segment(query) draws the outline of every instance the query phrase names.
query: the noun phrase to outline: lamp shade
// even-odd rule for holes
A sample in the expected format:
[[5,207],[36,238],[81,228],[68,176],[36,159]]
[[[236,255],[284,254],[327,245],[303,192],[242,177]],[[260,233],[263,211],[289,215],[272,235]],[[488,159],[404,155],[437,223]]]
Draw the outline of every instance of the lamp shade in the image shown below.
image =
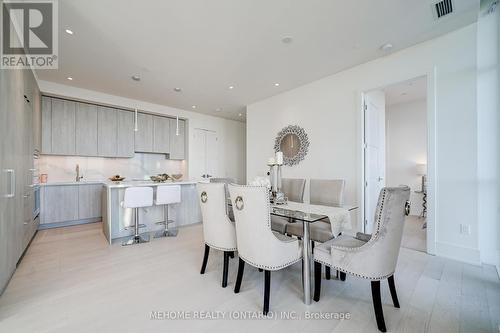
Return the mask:
[[416,167],[416,174],[422,176],[427,174],[427,164],[417,164]]

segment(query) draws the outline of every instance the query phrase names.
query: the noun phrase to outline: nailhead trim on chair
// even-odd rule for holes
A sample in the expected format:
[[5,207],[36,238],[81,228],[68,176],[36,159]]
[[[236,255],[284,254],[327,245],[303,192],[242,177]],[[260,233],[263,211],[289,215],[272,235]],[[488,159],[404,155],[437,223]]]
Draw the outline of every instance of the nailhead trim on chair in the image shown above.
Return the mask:
[[[246,262],[251,265],[255,267],[260,268],[267,270],[277,270],[285,268],[298,262],[302,260],[302,256],[297,259],[287,263],[277,266],[269,266],[257,264],[252,262],[253,261],[248,260],[243,257],[238,253],[238,256],[244,260]],[[266,191],[266,199],[268,204],[266,205],[267,209],[267,225],[269,228],[269,232],[273,233],[272,229],[271,228],[271,217],[270,200],[269,191]],[[239,185],[239,187],[262,188],[262,186],[248,185]],[[273,234],[277,239],[278,241],[283,242],[283,241],[279,239]],[[234,204],[236,205],[236,199]]]
[[235,248],[224,248],[216,246],[215,246],[205,241],[205,244],[212,248],[223,251],[235,251],[237,250],[236,246]]
[[[380,208],[378,212],[377,222],[376,225],[376,229],[372,236],[368,242],[359,247],[352,248],[341,246],[336,246],[332,245],[332,249],[336,249],[341,250],[347,252],[354,252],[358,251],[362,248],[364,248],[372,245],[378,237],[380,233],[381,227],[381,222],[382,214],[386,199],[387,190],[383,188],[382,194],[382,198]],[[339,267],[335,266],[331,264],[315,258],[314,261],[325,265],[340,271],[362,278],[372,280],[381,280],[385,279],[394,274],[394,272],[390,273],[390,274],[378,277],[370,277],[363,275],[351,272]]]

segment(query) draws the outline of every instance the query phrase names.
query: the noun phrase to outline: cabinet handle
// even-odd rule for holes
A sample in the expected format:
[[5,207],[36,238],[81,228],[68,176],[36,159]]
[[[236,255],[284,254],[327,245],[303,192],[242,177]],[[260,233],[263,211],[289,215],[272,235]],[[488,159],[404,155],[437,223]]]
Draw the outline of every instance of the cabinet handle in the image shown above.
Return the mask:
[[10,174],[10,189],[9,194],[4,195],[5,198],[11,198],[15,197],[15,183],[16,185],[15,176],[15,170],[13,169],[4,169],[4,172]]

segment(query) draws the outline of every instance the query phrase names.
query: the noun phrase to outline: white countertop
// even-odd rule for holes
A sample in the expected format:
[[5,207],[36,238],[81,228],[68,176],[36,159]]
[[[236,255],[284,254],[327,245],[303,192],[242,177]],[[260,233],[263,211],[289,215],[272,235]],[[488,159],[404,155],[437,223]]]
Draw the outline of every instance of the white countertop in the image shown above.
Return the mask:
[[169,181],[162,183],[155,182],[151,181],[132,181],[114,182],[102,180],[84,180],[77,182],[75,181],[57,182],[40,183],[40,186],[60,186],[83,185],[96,185],[101,184],[109,188],[123,188],[135,186],[147,186],[170,185],[189,185],[196,184],[198,181],[188,181],[190,180],[182,181],[175,181],[173,182]]

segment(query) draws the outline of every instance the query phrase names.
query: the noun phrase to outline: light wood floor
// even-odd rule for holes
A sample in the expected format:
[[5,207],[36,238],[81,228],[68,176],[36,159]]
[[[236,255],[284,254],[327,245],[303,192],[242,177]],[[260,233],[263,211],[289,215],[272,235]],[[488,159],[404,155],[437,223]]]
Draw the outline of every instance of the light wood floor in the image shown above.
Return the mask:
[[[294,311],[299,316],[304,316],[305,312],[350,312],[351,320],[150,320],[150,311],[204,310],[209,311],[261,311],[263,288],[263,274],[247,266],[240,295],[234,295],[233,290],[237,267],[237,259],[232,259],[230,265],[229,286],[225,289],[220,287],[222,256],[220,252],[212,251],[206,275],[199,275],[203,246],[201,225],[182,228],[177,238],[155,239],[151,243],[130,247],[123,247],[118,244],[109,246],[102,235],[100,223],[41,231],[37,235],[0,301],[0,332],[96,332],[268,332],[377,332],[373,313],[369,282],[349,276],[346,282],[323,280],[321,301],[306,307],[302,302],[300,264],[272,274],[271,311]],[[490,266],[474,266],[432,256],[402,247],[395,279],[402,309],[396,309],[392,306],[386,282],[382,284],[384,310],[388,332],[497,332],[500,319],[500,284],[495,269]]]
[[411,215],[406,217],[405,222],[403,236],[401,246],[406,248],[415,250],[423,252],[426,252],[427,245],[426,244],[426,229],[422,229],[422,225],[425,223],[425,219],[415,216]]

